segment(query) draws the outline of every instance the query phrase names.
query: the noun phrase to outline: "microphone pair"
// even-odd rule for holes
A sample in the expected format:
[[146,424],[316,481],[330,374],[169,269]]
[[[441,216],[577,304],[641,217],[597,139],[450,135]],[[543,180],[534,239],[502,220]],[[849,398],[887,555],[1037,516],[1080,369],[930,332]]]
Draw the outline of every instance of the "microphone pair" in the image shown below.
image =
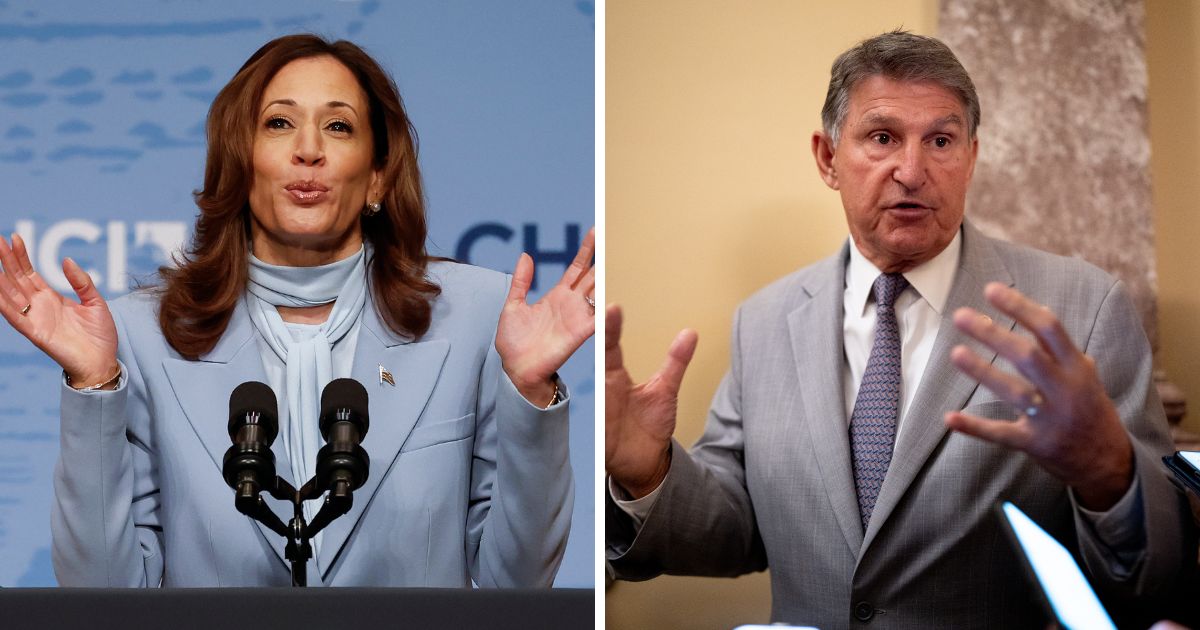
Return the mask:
[[[369,476],[369,457],[360,444],[369,427],[368,396],[365,388],[354,379],[340,378],[330,382],[322,391],[319,424],[320,433],[327,443],[318,451],[314,481],[317,488],[337,494],[346,494],[362,486]],[[270,447],[278,434],[277,399],[270,387],[258,381],[241,383],[231,394],[229,404],[228,431],[233,444],[225,453],[222,470],[226,483],[236,490],[238,497],[256,497],[262,489],[272,490],[276,487],[275,457]]]

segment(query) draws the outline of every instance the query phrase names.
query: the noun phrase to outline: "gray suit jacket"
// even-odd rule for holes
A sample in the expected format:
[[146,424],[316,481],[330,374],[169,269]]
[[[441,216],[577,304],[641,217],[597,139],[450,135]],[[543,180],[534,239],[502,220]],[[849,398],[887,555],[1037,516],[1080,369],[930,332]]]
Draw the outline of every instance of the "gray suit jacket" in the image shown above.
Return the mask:
[[[675,443],[671,469],[643,526],[637,531],[609,497],[607,516],[610,565],[619,578],[645,580],[661,573],[724,576],[771,568],[773,620],[836,629],[861,625],[854,609],[864,603],[874,626],[893,628],[1037,627],[1041,613],[992,507],[1009,499],[1081,555],[1092,580],[1108,593],[1151,593],[1176,574],[1184,558],[1180,496],[1161,471],[1159,456],[1171,450],[1164,416],[1152,382],[1151,353],[1135,311],[1120,283],[1089,264],[990,239],[964,224],[961,261],[926,371],[901,426],[891,463],[866,532],[860,525],[843,397],[842,293],[849,249],[771,284],[739,307],[732,337],[732,364],[713,400],[705,432],[690,454]],[[1075,509],[1068,489],[1024,455],[945,429],[943,414],[956,409],[992,418],[1015,418],[1012,407],[949,364],[950,349],[969,340],[951,325],[954,308],[969,305],[1011,329],[1015,323],[985,302],[982,289],[990,281],[1004,282],[1052,308],[1074,341],[1097,361],[1099,373],[1133,439],[1147,539],[1130,575],[1113,575],[1107,551]],[[1007,371],[1013,368],[980,345],[969,342]]]
[[[550,586],[565,549],[573,500],[566,402],[544,411],[529,405],[505,376],[493,346],[496,324],[508,284],[505,275],[463,265],[435,262],[428,273],[443,289],[434,304],[431,329],[417,341],[397,336],[381,321],[369,297],[361,323],[351,375],[369,390],[370,428],[362,444],[370,456],[369,481],[354,493],[353,509],[324,529],[318,572],[310,561],[309,585],[447,586]],[[59,583],[69,586],[284,586],[290,584],[282,538],[234,509],[233,494],[221,476],[222,457],[231,444],[226,428],[230,391],[246,380],[266,381],[258,335],[242,302],[213,350],[196,361],[183,360],[165,341],[157,322],[157,300],[148,293],[136,293],[112,302],[125,378],[118,391],[83,394],[63,385],[61,455],[55,474],[55,503],[52,516],[53,560]],[[277,473],[296,486],[280,439],[273,444]],[[290,504],[267,499],[285,524],[291,516]],[[379,382],[378,365],[394,374],[395,386]]]

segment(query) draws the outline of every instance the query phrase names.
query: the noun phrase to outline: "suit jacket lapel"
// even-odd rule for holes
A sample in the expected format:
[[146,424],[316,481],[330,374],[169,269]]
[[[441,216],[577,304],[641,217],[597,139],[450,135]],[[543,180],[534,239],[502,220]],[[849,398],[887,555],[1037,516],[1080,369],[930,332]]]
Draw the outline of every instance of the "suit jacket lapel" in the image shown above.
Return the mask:
[[861,546],[863,534],[853,477],[842,381],[844,358],[843,332],[842,328],[846,261],[849,255],[848,242],[839,255],[822,263],[831,267],[813,274],[816,279],[804,285],[805,296],[802,304],[788,315],[788,327],[804,412],[804,423],[808,428],[813,449],[833,512],[852,553],[857,553]]
[[[224,483],[221,474],[224,455],[232,443],[228,433],[228,394],[243,382],[254,380],[266,383],[265,371],[245,304],[239,300],[224,334],[213,349],[197,361],[165,358],[163,365],[169,382],[184,414],[214,464],[213,483]],[[280,439],[275,439],[271,451],[276,455],[276,473],[292,483],[289,461]],[[246,517],[254,523],[281,561],[285,563],[283,538],[257,521]],[[278,517],[285,523],[293,517],[291,503],[276,500],[264,492],[262,496]],[[233,503],[232,489],[229,496],[230,508]]]
[[865,552],[947,431],[943,417],[947,411],[962,409],[978,386],[978,381],[962,373],[951,364],[949,356],[954,346],[968,344],[987,362],[993,362],[997,354],[958,331],[952,320],[954,311],[965,306],[987,315],[1001,328],[1012,329],[1014,321],[987,303],[983,295],[985,284],[995,281],[1013,286],[1013,280],[988,239],[964,221],[962,247],[959,268],[945,306],[930,358],[911,406],[901,423],[891,462],[865,534],[862,547]]
[[[368,298],[360,327],[351,377],[363,384],[368,392],[370,423],[362,444],[370,459],[369,475],[364,485],[355,491],[351,511],[335,520],[324,530],[320,565],[325,577],[335,564],[349,537],[371,503],[431,396],[450,348],[449,341],[437,339],[417,343],[393,333],[379,317],[372,300]],[[393,375],[395,385],[381,381],[379,369],[381,365]]]

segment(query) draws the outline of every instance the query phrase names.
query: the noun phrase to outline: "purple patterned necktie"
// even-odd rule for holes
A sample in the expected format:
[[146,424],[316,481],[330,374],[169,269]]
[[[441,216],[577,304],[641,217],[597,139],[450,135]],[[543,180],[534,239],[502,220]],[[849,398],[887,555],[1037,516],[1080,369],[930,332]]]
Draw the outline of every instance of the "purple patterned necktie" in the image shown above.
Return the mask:
[[877,309],[875,338],[856,398],[850,422],[850,434],[855,482],[863,529],[866,530],[882,484],[890,463],[896,431],[901,389],[901,346],[899,332],[893,305],[896,298],[909,284],[902,275],[886,273],[878,277],[873,286]]

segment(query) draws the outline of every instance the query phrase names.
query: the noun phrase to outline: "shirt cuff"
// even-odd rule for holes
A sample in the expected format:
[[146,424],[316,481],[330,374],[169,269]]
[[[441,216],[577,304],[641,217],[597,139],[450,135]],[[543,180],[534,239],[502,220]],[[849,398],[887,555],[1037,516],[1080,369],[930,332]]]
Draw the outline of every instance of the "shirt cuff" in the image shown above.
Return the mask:
[[635,528],[639,529],[645,521],[655,502],[662,488],[662,481],[657,487],[644,497],[634,499],[609,477],[608,482],[608,490],[617,507],[627,514],[634,523]]
[[[1079,505],[1076,497],[1075,505],[1080,515],[1097,540],[1109,553],[1121,569],[1129,570],[1145,546],[1145,532],[1143,508],[1143,500],[1139,473],[1135,467],[1133,479],[1125,494],[1107,511],[1099,512],[1086,509]],[[1074,498],[1074,489],[1070,490]]]
[[62,371],[61,377],[61,381],[63,388],[82,395],[102,395],[117,392],[123,389],[128,379],[128,371],[123,363],[118,359],[117,361],[120,372],[116,387],[112,390],[86,389],[77,389],[67,382],[67,376],[65,370]]

